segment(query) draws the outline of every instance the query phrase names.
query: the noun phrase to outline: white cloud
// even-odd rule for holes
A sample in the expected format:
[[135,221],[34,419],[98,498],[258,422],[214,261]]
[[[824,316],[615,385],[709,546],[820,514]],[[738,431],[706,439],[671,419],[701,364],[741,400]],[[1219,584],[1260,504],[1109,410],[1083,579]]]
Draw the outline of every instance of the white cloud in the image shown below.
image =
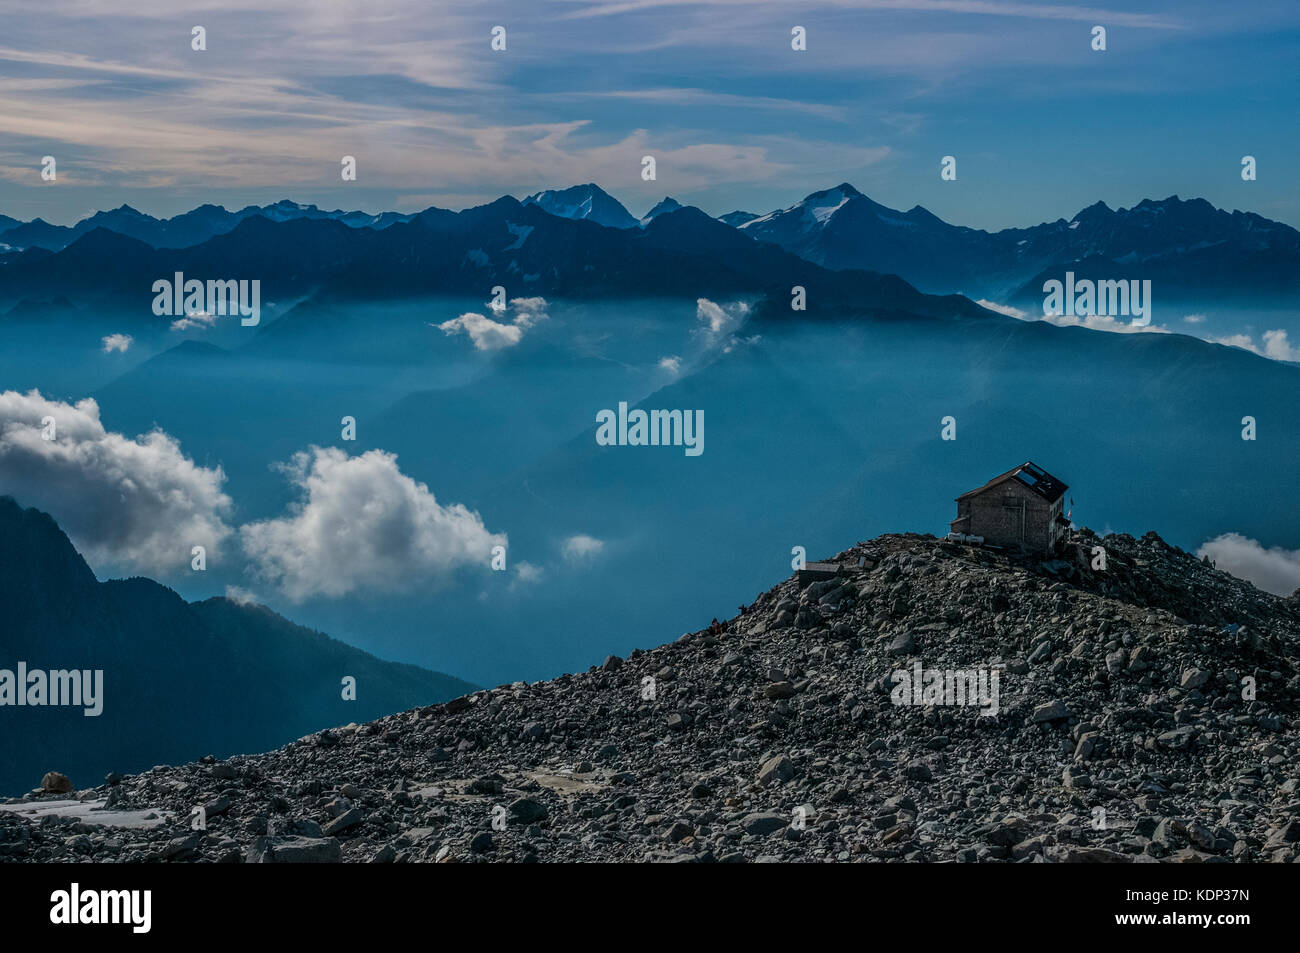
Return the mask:
[[530,584],[538,582],[543,578],[543,570],[539,567],[527,562],[520,562],[515,565],[516,579],[513,581],[522,584]]
[[979,299],[976,303],[985,308],[1005,315],[1024,320],[1027,316],[1026,312],[1018,308],[1008,305],[1002,304],[985,299]]
[[698,298],[697,303],[697,319],[705,323],[708,327],[710,333],[716,335],[729,330],[737,323],[733,312],[730,313],[717,303],[705,298]]
[[[1092,21],[1102,17],[1134,28],[1172,29],[1178,26],[1179,21],[1161,14],[1103,9],[1081,5],[1037,4],[1014,0],[831,0],[829,7],[859,7],[883,10],[924,12],[941,15],[955,14],[1034,19]],[[576,19],[629,13],[660,8],[687,7],[696,5],[699,0],[592,0],[578,4],[574,11],[565,15],[560,19]],[[766,7],[776,6],[783,10],[787,7],[781,0],[714,0],[717,6],[734,5],[744,7],[747,13]]]
[[681,369],[681,357],[676,355],[666,356],[660,359],[657,366],[662,369],[674,375],[679,374]]
[[376,449],[351,458],[341,449],[313,447],[282,467],[303,496],[284,517],[242,526],[242,545],[263,576],[295,602],[316,595],[337,597],[361,590],[395,591],[429,584],[463,566],[489,566],[492,546],[506,544],[506,535],[489,533],[479,515],[460,504],[440,505],[426,486],[401,473],[395,455]]
[[1206,320],[1206,316],[1203,314],[1190,314],[1183,317],[1183,321],[1190,324],[1203,324]]
[[704,326],[696,329],[694,333],[702,338],[706,350],[720,345],[724,351],[728,351],[737,343],[734,334],[745,322],[749,313],[749,306],[744,302],[738,302],[722,305],[705,298],[698,298],[696,317]]
[[238,586],[228,585],[225,591],[225,598],[241,606],[256,605],[259,600],[255,594]]
[[134,340],[130,334],[115,333],[103,337],[101,341],[102,351],[107,354],[116,351],[124,353],[128,350]]
[[170,323],[170,331],[184,331],[192,329],[198,329],[205,330],[214,326],[218,318],[217,314],[201,311],[188,313]]
[[1300,550],[1287,550],[1279,547],[1265,548],[1257,541],[1236,533],[1227,533],[1207,542],[1198,549],[1197,556],[1209,556],[1218,568],[1253,583],[1258,589],[1288,597],[1300,587]]
[[519,343],[523,335],[523,329],[516,325],[499,323],[481,314],[470,312],[435,326],[449,336],[459,333],[466,333],[471,339],[476,350],[491,351],[511,347]]
[[1287,330],[1282,329],[1267,330],[1262,335],[1264,346],[1260,347],[1249,334],[1242,333],[1207,338],[1209,342],[1240,348],[1274,360],[1300,362],[1300,348],[1289,343]]
[[[1062,327],[1077,326],[1095,330],[1117,333],[1169,333],[1167,328],[1157,325],[1133,325],[1131,317],[1117,318],[1110,315],[1067,315],[1057,312],[1049,312],[1041,315],[1041,319]],[[1036,320],[1040,316],[1034,315],[1028,320]]]
[[524,329],[528,329],[538,322],[547,318],[548,303],[545,298],[540,297],[517,298],[510,300],[510,306],[517,312],[513,323]]
[[605,545],[604,541],[585,534],[578,534],[565,539],[561,547],[564,558],[572,562],[578,562],[587,560],[597,555],[603,550]]
[[[201,468],[183,454],[177,441],[159,429],[133,439],[104,429],[96,401],[88,398],[72,404],[47,399],[34,390],[24,395],[14,391],[0,392],[0,493],[10,494],[20,502],[49,512],[92,563],[102,560],[123,564],[135,570],[157,574],[188,568],[193,545],[205,546],[210,561],[232,530],[224,523],[232,502],[222,490],[225,476],[221,469]],[[53,418],[53,440],[46,440],[44,418]]]
[[1287,331],[1282,329],[1264,331],[1263,337],[1265,345],[1264,350],[1264,355],[1275,360],[1300,362],[1300,348],[1289,344]]
[[[498,322],[481,314],[471,312],[434,326],[449,336],[464,332],[470,337],[476,350],[493,351],[515,346],[522,340],[525,331],[547,318],[547,301],[540,297],[511,299],[509,306],[515,310],[515,317],[511,323]],[[504,313],[505,309],[493,309],[498,313]]]
[[1255,344],[1250,335],[1244,334],[1237,334],[1233,335],[1211,337],[1207,339],[1209,342],[1244,349],[1257,354],[1263,354]]

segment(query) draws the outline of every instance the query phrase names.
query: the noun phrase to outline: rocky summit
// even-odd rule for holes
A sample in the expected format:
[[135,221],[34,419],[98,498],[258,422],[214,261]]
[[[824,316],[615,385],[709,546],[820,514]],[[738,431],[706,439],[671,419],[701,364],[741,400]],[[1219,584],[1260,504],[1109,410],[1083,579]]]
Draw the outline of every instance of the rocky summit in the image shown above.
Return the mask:
[[0,856],[9,861],[185,862],[790,861],[1137,862],[1295,861],[1300,854],[1300,750],[1297,727],[1300,598],[1268,595],[1150,534],[1099,538],[1084,529],[1058,559],[1029,557],[909,534],[880,537],[794,575],[733,616],[657,648],[548,681],[507,685],[362,724],[324,730],[272,752],[154,769],[79,791],[65,778],[0,806]]

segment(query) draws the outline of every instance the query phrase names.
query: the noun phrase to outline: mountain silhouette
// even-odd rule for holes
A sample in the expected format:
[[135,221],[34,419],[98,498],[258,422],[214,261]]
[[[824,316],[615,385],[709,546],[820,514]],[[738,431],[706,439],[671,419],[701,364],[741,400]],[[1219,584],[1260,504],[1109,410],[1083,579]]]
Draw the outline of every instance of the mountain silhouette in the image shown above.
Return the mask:
[[[313,731],[459,696],[472,687],[464,681],[412,665],[386,662],[320,633],[296,625],[267,608],[219,597],[189,604],[172,590],[144,577],[100,582],[50,515],[20,506],[12,497],[0,496],[0,668],[14,673],[21,661],[30,670],[103,670],[102,714],[88,718],[81,707],[0,707],[0,793],[17,794],[37,786],[46,770],[60,770],[80,785],[97,784],[108,771],[142,771],[157,763],[189,762],[209,753],[220,755],[285,743]],[[344,676],[356,679],[356,701],[341,698]]]

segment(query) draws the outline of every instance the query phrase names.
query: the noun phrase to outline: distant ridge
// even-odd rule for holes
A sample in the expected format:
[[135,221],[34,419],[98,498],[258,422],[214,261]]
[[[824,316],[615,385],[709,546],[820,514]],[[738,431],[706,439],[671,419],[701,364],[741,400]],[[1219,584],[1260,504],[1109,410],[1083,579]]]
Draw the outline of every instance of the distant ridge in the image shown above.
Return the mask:
[[[0,668],[12,671],[22,661],[31,669],[103,670],[103,712],[87,718],[80,707],[5,707],[0,710],[0,794],[19,794],[38,785],[45,771],[57,769],[81,784],[97,784],[108,771],[140,771],[160,762],[193,760],[207,753],[225,754],[284,743],[315,730],[374,717],[462,694],[473,687],[464,681],[412,665],[384,661],[313,630],[296,625],[267,608],[219,597],[188,604],[171,589],[143,577],[100,583],[52,517],[42,511],[22,508],[11,496],[0,496],[0,601],[4,615]],[[343,676],[356,678],[356,701],[341,699]]]
[[[1112,272],[1137,270],[1160,285],[1161,300],[1194,300],[1204,297],[1291,307],[1300,293],[1300,231],[1253,213],[1218,209],[1203,199],[1184,200],[1175,195],[1115,210],[1099,200],[1069,219],[992,232],[947,223],[919,205],[903,211],[880,205],[846,182],[814,193],[788,207],[763,214],[735,210],[711,221],[833,271],[859,271],[898,276],[924,293],[1032,304],[1043,275],[1059,277],[1072,263],[1090,261]],[[334,262],[348,270],[363,256],[374,281],[419,292],[419,282],[379,272],[381,249],[390,252],[389,269],[424,253],[428,233],[401,228],[417,224],[440,236],[439,260],[426,263],[442,273],[426,283],[431,291],[477,287],[491,275],[474,273],[478,254],[489,257],[483,272],[499,271],[490,247],[466,244],[471,235],[492,239],[485,231],[493,223],[518,229],[539,226],[520,209],[533,209],[552,218],[630,232],[691,209],[666,196],[640,220],[595,183],[538,192],[519,201],[509,196],[458,213],[432,207],[416,214],[330,211],[285,200],[232,212],[209,204],[164,221],[125,205],[89,217],[70,227],[0,218],[0,253],[7,264],[0,285],[0,307],[10,306],[22,297],[49,296],[50,286],[42,271],[50,252],[126,256],[115,264],[130,271],[130,259],[146,259],[143,249],[175,249],[178,254],[156,258],[151,270],[191,261],[206,268],[221,239],[239,232],[241,241],[271,240],[259,260],[292,270],[299,284],[330,283]],[[602,239],[589,234],[550,232],[565,244],[541,261],[522,233],[512,232],[498,250],[519,252],[499,265],[513,281],[560,291],[565,273],[579,257],[601,256]],[[391,241],[349,241],[346,234],[394,233]],[[117,266],[91,260],[86,266],[105,269],[110,293]],[[620,291],[597,273],[592,283],[604,293]],[[101,236],[118,235],[138,244],[117,246]],[[273,238],[258,222],[287,227]],[[721,240],[700,222],[696,233]],[[615,271],[608,262],[599,270],[612,281]],[[66,275],[67,269],[52,264],[48,274]],[[98,234],[97,246],[77,246]],[[630,282],[626,292],[642,290],[639,282]],[[463,282],[458,284],[447,272],[458,271]]]

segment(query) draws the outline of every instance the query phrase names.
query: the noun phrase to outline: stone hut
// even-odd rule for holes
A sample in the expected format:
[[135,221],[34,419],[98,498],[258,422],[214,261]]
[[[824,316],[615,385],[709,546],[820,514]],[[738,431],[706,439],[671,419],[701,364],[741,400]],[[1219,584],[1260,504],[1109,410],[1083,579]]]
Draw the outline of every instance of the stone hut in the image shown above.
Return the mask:
[[992,479],[985,484],[956,498],[958,515],[950,524],[951,535],[981,537],[985,543],[1047,553],[1056,552],[1068,536],[1070,523],[1063,510],[1067,485],[1032,462],[1026,462]]

